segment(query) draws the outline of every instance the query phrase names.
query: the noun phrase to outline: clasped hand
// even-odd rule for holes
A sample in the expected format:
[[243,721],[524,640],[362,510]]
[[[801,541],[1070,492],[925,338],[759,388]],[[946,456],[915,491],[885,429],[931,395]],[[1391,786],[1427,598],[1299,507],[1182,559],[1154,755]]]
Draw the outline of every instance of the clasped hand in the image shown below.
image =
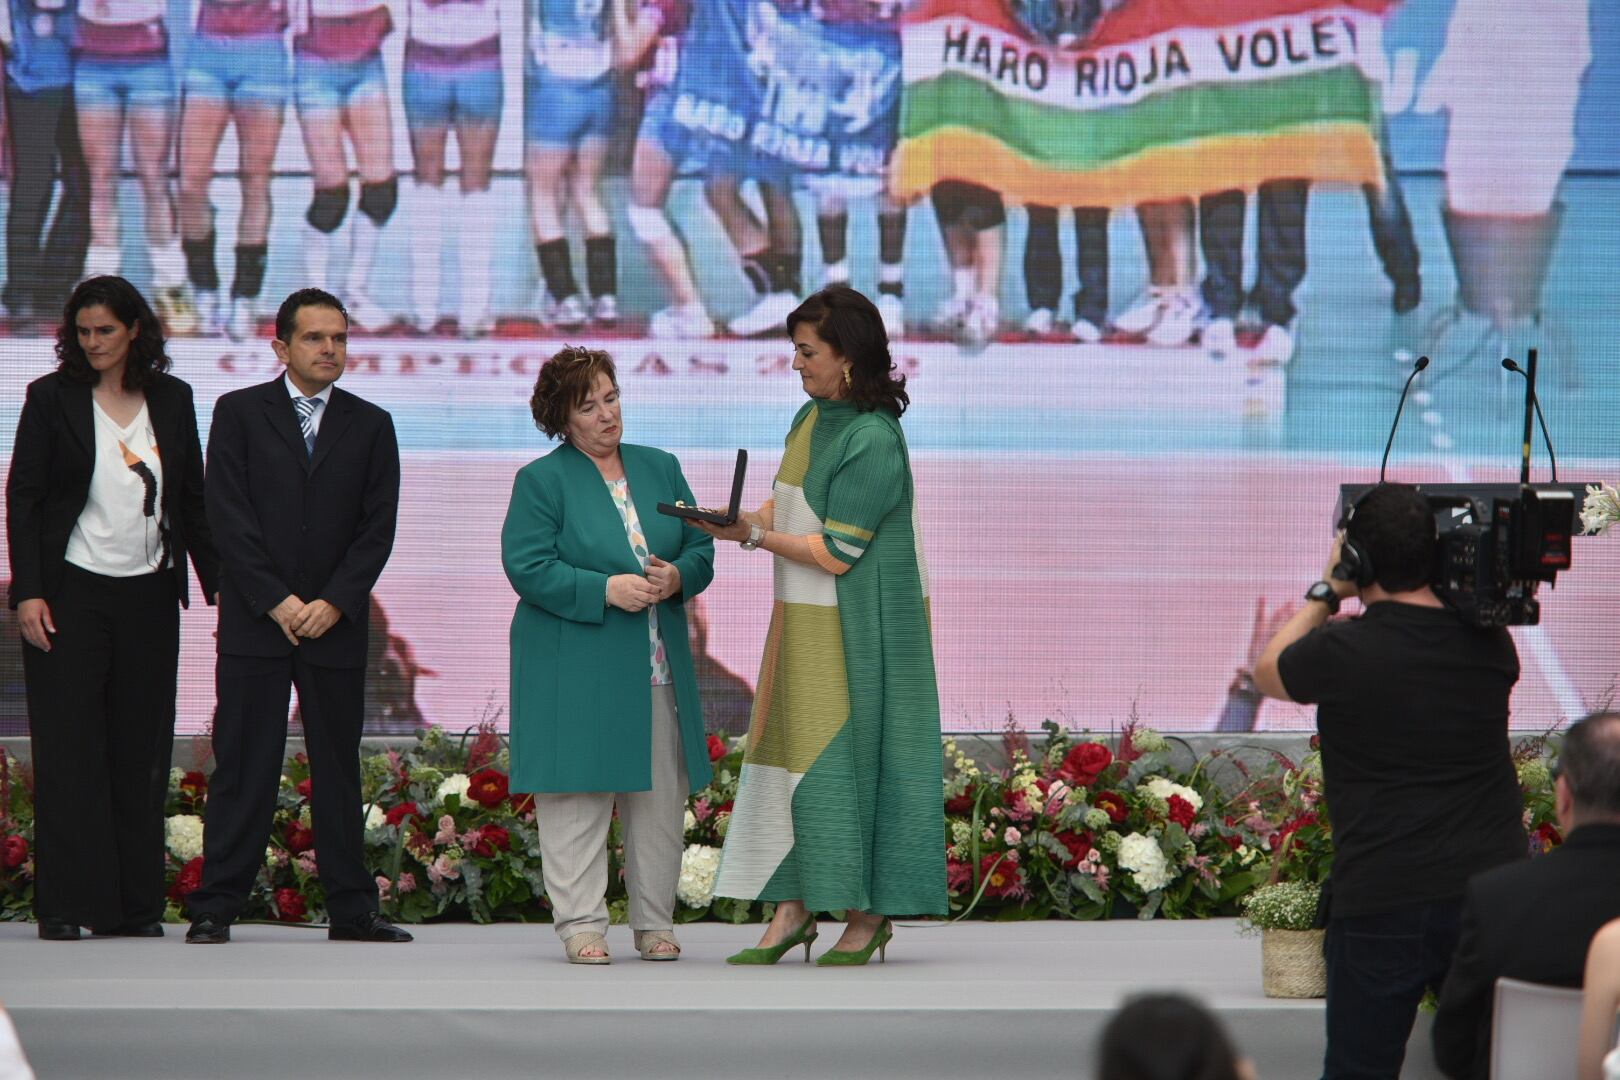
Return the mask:
[[607,580],[607,603],[627,612],[640,612],[652,604],[668,599],[680,591],[681,582],[678,568],[654,555],[650,555],[644,575],[632,574],[614,575]]
[[342,612],[327,601],[319,599],[306,603],[295,595],[289,595],[268,612],[292,645],[298,645],[300,637],[313,639],[321,637],[341,618]]

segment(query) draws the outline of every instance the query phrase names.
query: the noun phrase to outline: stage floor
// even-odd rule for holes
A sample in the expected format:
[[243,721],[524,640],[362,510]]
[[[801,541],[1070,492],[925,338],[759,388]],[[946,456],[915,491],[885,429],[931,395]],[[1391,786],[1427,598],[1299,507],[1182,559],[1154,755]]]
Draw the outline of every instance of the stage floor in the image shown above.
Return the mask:
[[[622,926],[608,934],[616,961],[609,967],[568,966],[550,926],[443,925],[418,928],[414,945],[388,947],[328,943],[323,930],[239,925],[229,947],[183,947],[181,925],[162,941],[102,939],[43,944],[30,924],[0,923],[0,994],[41,1080],[63,1077],[697,1077],[1088,1077],[1096,1034],[1124,995],[1156,987],[1191,992],[1217,1009],[1267,1080],[1316,1077],[1321,1060],[1322,1003],[1267,1000],[1260,992],[1259,942],[1238,935],[1233,921],[969,924],[933,928],[898,927],[891,961],[865,969],[819,969],[798,961],[764,969],[727,968],[722,957],[755,941],[758,928],[700,924],[679,928],[686,955],[677,963],[640,962]],[[1425,1017],[1419,1016],[1405,1077],[1432,1078]]]

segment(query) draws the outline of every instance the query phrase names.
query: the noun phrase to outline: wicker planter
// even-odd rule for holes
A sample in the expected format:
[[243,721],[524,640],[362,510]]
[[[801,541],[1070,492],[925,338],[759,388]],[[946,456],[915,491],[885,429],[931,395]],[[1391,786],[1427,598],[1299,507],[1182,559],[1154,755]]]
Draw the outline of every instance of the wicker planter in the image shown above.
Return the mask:
[[1262,971],[1263,989],[1266,996],[1276,998],[1324,998],[1326,991],[1326,975],[1323,951],[1325,930],[1303,930],[1265,929],[1262,933]]

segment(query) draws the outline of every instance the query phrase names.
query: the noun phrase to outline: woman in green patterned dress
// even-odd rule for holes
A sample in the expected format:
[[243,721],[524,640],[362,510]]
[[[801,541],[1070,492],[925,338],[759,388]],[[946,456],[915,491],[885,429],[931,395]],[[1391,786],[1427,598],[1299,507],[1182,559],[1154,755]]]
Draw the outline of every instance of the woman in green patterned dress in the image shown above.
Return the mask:
[[939,711],[928,611],[928,575],[918,533],[913,481],[899,417],[909,403],[904,377],[895,373],[880,313],[870,300],[846,286],[830,286],[810,298],[786,320],[803,386],[810,399],[794,418],[770,501],[731,527],[706,526],[715,537],[774,554],[774,601],[739,790],[730,821],[716,889],[718,895],[777,902],[775,914],[759,945],[729,958],[731,963],[772,963],[801,943],[808,958],[818,911],[845,911],[849,920],[840,941],[817,960],[822,965],[863,964],[893,936],[889,917],[947,912]]

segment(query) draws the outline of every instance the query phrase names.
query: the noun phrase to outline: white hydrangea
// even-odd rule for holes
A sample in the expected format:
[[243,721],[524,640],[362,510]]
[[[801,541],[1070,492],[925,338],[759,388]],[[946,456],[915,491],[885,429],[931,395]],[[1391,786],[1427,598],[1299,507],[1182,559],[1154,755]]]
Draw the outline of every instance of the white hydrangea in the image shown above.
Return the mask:
[[1163,777],[1151,776],[1144,779],[1138,786],[1137,791],[1159,798],[1167,803],[1171,795],[1177,795],[1192,805],[1195,812],[1203,808],[1203,799],[1197,792],[1190,788],[1175,783]]
[[695,814],[691,809],[687,809],[684,814],[683,825],[683,833],[691,833],[697,826],[697,820]]
[[196,815],[176,815],[166,820],[165,828],[167,849],[184,863],[203,854],[203,819]]
[[383,826],[386,822],[386,816],[383,810],[373,802],[368,806],[364,826],[368,830]]
[[470,783],[469,777],[462,773],[455,773],[443,780],[437,788],[436,797],[439,803],[443,803],[448,796],[453,794],[459,797],[462,802],[466,802]]
[[1119,847],[1118,860],[1120,868],[1131,871],[1134,883],[1146,893],[1166,887],[1175,877],[1156,838],[1135,833],[1123,837]]
[[683,852],[680,873],[675,892],[679,900],[688,907],[699,908],[707,906],[712,900],[720,859],[720,849],[706,845],[693,844],[687,846]]

